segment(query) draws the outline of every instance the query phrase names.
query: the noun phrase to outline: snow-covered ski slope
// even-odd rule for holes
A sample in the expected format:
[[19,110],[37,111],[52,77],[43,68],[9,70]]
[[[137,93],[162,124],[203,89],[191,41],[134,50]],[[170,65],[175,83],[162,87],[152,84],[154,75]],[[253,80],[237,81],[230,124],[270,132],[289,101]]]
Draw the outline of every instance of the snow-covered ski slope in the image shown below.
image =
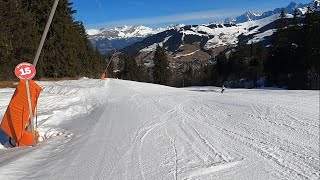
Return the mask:
[[[31,147],[9,148],[4,135],[0,132],[1,143],[0,148],[0,179],[84,179],[140,179],[168,179],[267,180],[290,179],[294,180],[311,179],[315,180],[319,178],[320,163],[319,156],[319,91],[295,91],[267,89],[227,89],[222,95],[219,88],[209,87],[174,88],[150,84],[111,79],[99,80],[82,79],[75,81],[47,82],[38,82],[41,86],[45,88],[39,99],[38,116],[38,124],[40,133],[48,137],[35,148]],[[10,89],[0,89],[0,117],[2,117],[14,90]]]

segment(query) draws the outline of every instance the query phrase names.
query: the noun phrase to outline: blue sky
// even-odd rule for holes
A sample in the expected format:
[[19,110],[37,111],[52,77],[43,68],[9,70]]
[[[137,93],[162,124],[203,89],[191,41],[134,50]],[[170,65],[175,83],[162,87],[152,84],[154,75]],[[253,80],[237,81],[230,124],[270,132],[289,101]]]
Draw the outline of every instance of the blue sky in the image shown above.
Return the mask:
[[[156,0],[109,0],[70,0],[74,3],[72,8],[78,11],[75,15],[75,20],[81,20],[84,24],[86,29],[97,28],[109,28],[126,25],[143,25],[151,27],[164,27],[171,24],[196,24],[207,23],[213,21],[220,21],[228,17],[233,17],[240,15],[246,11],[261,12],[279,7],[285,7],[293,0],[192,0]],[[308,3],[312,0],[301,0],[293,2],[304,3]]]

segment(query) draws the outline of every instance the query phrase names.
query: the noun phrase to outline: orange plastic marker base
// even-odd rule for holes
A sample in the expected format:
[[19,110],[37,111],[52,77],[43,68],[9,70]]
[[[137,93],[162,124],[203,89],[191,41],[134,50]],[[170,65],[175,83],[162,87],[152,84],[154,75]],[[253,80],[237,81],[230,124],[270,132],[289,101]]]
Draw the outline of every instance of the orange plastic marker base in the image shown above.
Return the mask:
[[[16,89],[7,109],[3,118],[0,126],[5,133],[13,139],[15,140],[17,146],[29,146],[34,144],[33,141],[32,135],[27,129],[29,122],[29,115],[30,117],[26,86],[26,81],[21,79]],[[37,85],[34,81],[30,80],[30,92],[32,107],[32,111],[34,115],[37,102],[38,98],[42,89],[39,85]],[[38,139],[36,136],[36,140]]]
[[106,72],[105,74],[104,72],[101,76],[101,79],[103,79],[107,78]]

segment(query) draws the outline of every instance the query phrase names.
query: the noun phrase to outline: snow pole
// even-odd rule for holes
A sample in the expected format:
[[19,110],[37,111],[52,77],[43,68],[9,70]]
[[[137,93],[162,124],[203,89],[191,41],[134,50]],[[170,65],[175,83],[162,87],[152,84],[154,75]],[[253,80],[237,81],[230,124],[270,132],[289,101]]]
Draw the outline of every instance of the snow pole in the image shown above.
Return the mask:
[[111,58],[110,59],[110,60],[105,69],[101,77],[101,79],[103,79],[107,77],[107,71],[112,61],[112,60],[117,52],[117,49],[115,49],[114,53],[113,53]]
[[27,97],[28,100],[29,110],[30,117],[29,122],[29,126],[32,134],[33,142],[33,143],[34,148],[37,144],[37,143],[34,127],[34,118],[32,109],[31,98],[30,93],[29,80],[26,80]]
[[[53,5],[48,19],[43,33],[41,39],[40,43],[38,48],[33,62],[33,66],[36,67],[37,63],[41,53],[44,43],[50,27],[56,10],[59,0],[55,0],[54,4]],[[33,121],[34,121],[33,113],[31,107],[30,93],[29,84],[29,79],[28,81],[27,79],[26,84],[27,89],[29,106],[30,116],[30,122],[31,130],[33,137],[34,141],[34,145],[32,146],[36,146],[37,142],[35,134]]]
[[[33,62],[33,66],[36,68],[37,63],[41,53],[44,43],[50,27],[56,10],[59,0],[55,0],[53,5],[48,19],[43,33],[37,51]],[[26,84],[28,100],[29,105],[30,117],[30,128],[33,138],[33,142],[34,142],[33,146],[37,146],[37,142],[34,127],[34,116],[33,116],[31,100],[30,95],[29,80],[26,80]]]
[[112,60],[117,52],[117,51],[116,49],[112,56],[105,70],[106,72],[109,67],[112,61]]
[[54,15],[58,4],[59,0],[55,0],[55,1],[52,8],[47,22],[45,28],[44,32],[43,32],[41,40],[38,48],[33,62],[33,66],[36,67],[37,63],[41,53],[44,43],[45,40],[49,29]]
[[107,78],[107,70],[109,66],[111,63],[113,56],[112,57],[109,62],[102,75],[101,74],[101,79],[103,79]]

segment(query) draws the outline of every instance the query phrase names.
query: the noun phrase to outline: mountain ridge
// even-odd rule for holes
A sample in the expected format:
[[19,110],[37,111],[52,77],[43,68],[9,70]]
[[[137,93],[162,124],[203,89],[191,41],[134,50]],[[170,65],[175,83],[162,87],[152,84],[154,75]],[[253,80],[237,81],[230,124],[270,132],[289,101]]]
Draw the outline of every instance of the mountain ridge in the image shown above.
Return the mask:
[[225,19],[224,23],[236,23],[236,24],[250,21],[262,19],[270,16],[274,14],[278,14],[284,9],[285,12],[289,14],[293,14],[295,10],[296,9],[297,9],[299,14],[305,14],[306,11],[308,6],[313,6],[314,2],[319,2],[319,0],[314,0],[313,2],[305,4],[293,2],[289,3],[289,5],[283,8],[276,8],[274,10],[268,11],[261,13],[252,12],[248,11],[241,15],[234,18],[233,19],[229,17]]
[[90,29],[86,31],[88,35],[88,37],[92,44],[96,47],[103,53],[105,53],[115,49],[121,49],[129,45],[133,44],[142,40],[146,37],[168,30],[178,28],[181,26],[185,26],[182,24],[178,24],[180,25],[171,25],[164,28],[152,28],[140,25],[138,26],[129,26],[125,25],[121,27],[117,27],[109,29],[105,28],[99,29]]
[[[97,47],[102,53],[106,53],[112,50],[117,49],[121,49],[128,46],[141,41],[147,37],[153,35],[157,34],[173,29],[178,30],[186,25],[181,24],[179,25],[171,25],[167,27],[163,28],[152,28],[140,25],[141,26],[127,26],[117,27],[109,29],[103,28],[98,30],[96,29],[91,29],[87,30],[88,38],[92,42],[93,46]],[[252,21],[259,20],[272,16],[281,12],[282,8],[276,8],[270,11],[266,11],[262,13],[257,13],[248,11],[241,15],[233,19],[227,18],[224,22],[218,23],[211,23],[199,25],[197,26],[221,26],[229,24],[239,24]],[[312,2],[307,4],[298,3],[292,2],[286,7],[284,9],[288,14],[292,14],[297,7],[299,14],[304,14],[307,10],[307,6],[313,6],[314,2],[319,2],[320,0],[315,0]],[[192,26],[191,24],[186,26]]]

